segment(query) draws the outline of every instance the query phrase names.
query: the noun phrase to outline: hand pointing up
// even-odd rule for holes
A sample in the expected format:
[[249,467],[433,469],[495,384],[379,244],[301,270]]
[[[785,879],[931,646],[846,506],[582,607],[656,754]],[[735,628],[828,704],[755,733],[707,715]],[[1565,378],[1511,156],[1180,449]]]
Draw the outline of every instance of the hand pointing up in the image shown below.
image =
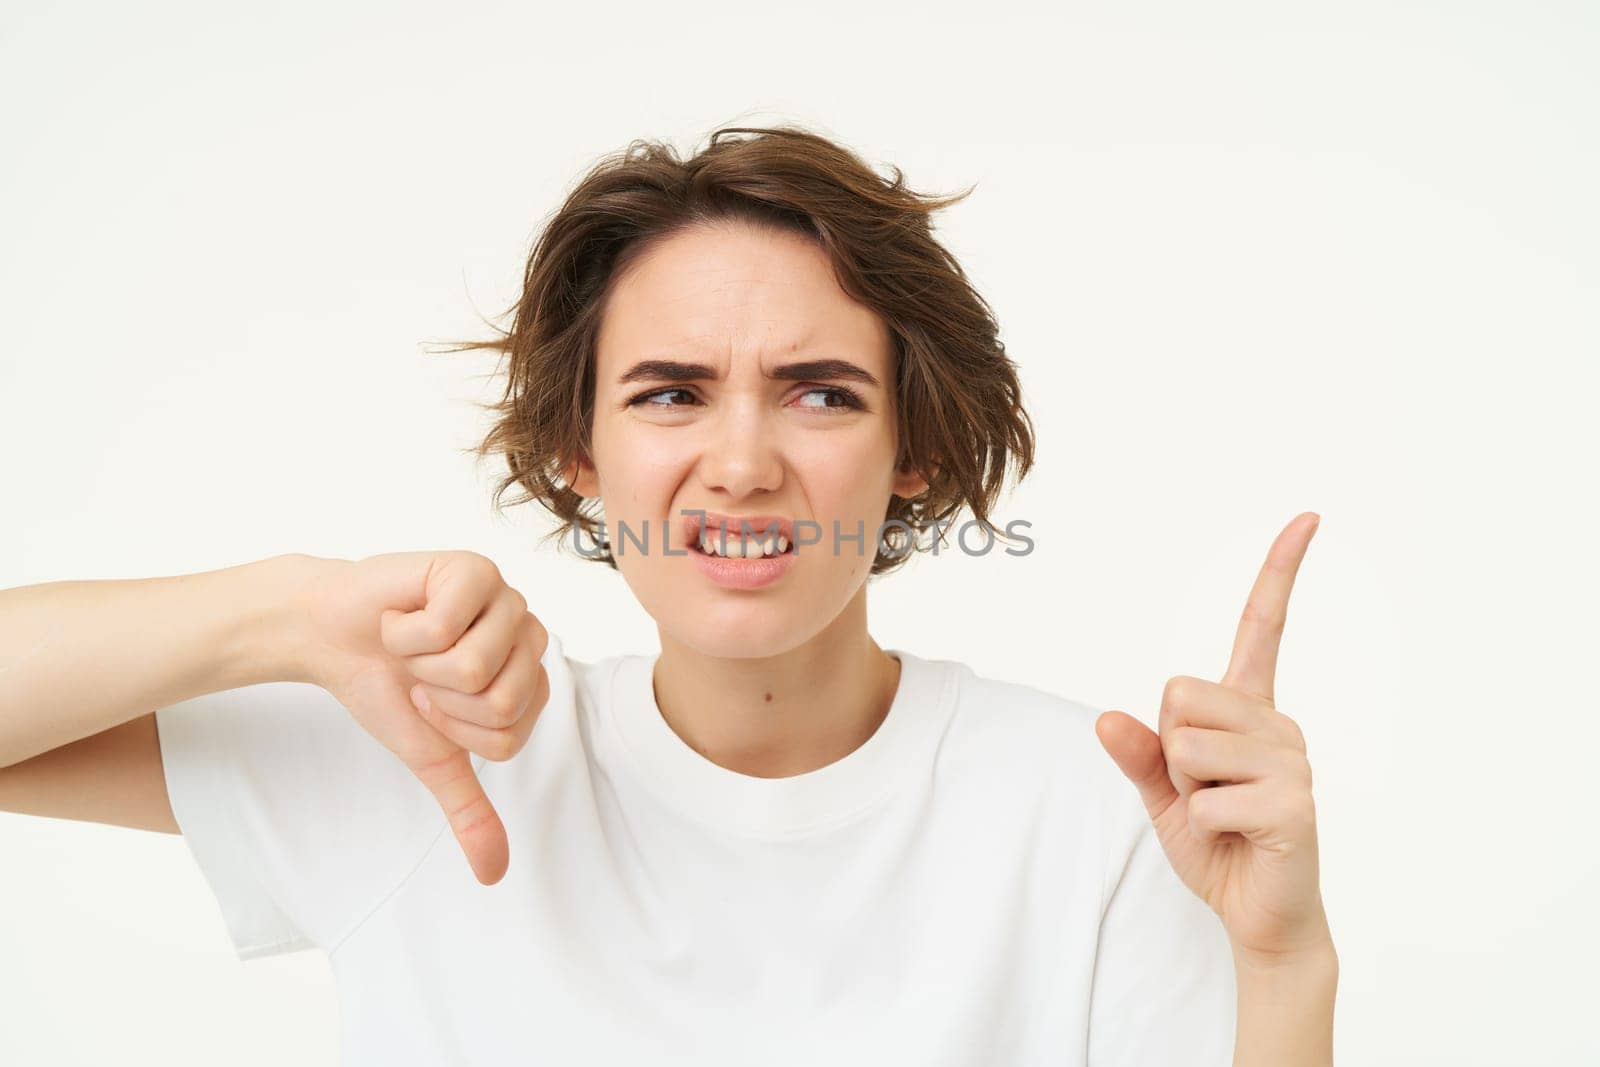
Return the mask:
[[1095,723],[1100,741],[1125,775],[1136,785],[1168,859],[1184,883],[1220,916],[1236,951],[1261,960],[1279,959],[1332,943],[1320,894],[1316,825],[1305,742],[1298,725],[1275,706],[1274,677],[1291,587],[1320,517],[1310,512],[1296,516],[1275,540],[1246,603],[1226,672],[1219,683],[1180,675],[1167,682],[1160,709],[1158,734],[1122,711],[1107,711]]

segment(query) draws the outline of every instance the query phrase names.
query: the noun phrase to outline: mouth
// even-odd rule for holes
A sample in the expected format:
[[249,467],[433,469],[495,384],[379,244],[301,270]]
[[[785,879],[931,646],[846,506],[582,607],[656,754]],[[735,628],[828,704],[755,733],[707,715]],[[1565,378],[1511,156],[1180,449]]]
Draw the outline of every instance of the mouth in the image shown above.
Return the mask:
[[693,511],[685,514],[681,527],[685,547],[697,554],[716,559],[742,563],[795,555],[798,549],[794,542],[792,521],[779,516],[734,516],[708,512]]

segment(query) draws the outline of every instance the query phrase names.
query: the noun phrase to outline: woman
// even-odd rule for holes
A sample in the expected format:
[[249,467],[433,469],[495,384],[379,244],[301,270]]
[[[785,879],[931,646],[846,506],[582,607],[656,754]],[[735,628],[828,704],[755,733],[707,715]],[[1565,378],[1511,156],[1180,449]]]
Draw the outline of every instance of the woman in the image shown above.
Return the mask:
[[983,530],[1008,468],[1029,469],[1034,437],[989,309],[929,230],[936,201],[884,180],[848,151],[804,130],[729,128],[691,160],[642,141],[601,163],[574,189],[535,243],[510,331],[485,343],[508,357],[507,389],[481,453],[503,456],[511,485],[551,511],[582,552],[618,570],[660,631],[660,654],[575,661],[488,559],[470,552],[394,553],[352,562],[291,554],[219,571],[138,581],[48,583],[5,592],[0,799],[8,809],[182,832],[212,888],[241,959],[312,946],[328,951],[341,993],[345,1063],[1317,1064],[1330,1062],[1336,960],[1320,898],[1309,774],[1299,729],[1273,706],[1273,670],[1290,587],[1317,517],[1299,516],[1272,545],[1221,684],[1178,676],[1166,686],[1157,734],[1135,720],[874,642],[867,629],[866,582],[929,546],[963,508]]

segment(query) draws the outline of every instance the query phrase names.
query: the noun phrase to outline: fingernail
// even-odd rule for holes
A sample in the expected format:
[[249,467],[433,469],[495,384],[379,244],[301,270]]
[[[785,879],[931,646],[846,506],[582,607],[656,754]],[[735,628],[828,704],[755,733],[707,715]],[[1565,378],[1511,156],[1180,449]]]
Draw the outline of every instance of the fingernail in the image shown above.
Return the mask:
[[429,710],[430,705],[426,694],[420,685],[412,688],[411,693],[411,700],[418,710],[425,713]]

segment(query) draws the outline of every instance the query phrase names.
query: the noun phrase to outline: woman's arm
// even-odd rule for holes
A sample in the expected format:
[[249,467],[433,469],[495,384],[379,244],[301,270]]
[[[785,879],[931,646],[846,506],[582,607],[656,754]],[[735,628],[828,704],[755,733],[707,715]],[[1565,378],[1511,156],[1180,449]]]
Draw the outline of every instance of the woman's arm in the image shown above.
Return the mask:
[[174,834],[181,833],[167,789],[155,713],[147,713],[119,725],[0,769],[0,812],[78,820]]
[[467,551],[385,553],[354,562],[294,553],[214,571],[160,578],[55,582],[0,591],[0,807],[29,813],[166,829],[171,822],[154,713],[204,694],[278,681],[305,682],[327,689],[367,732],[396,755],[437,799],[479,879],[489,885],[503,877],[510,857],[503,826],[468,757],[507,760],[523,747],[550,692],[543,661],[549,634],[489,558]]
[[273,680],[308,681],[291,598],[310,568],[325,561],[301,554],[288,554],[212,571],[156,578],[60,581],[0,590],[0,768],[5,768],[198,695]]
[[167,793],[154,711],[201,694],[265,681],[305,679],[290,595],[317,561],[310,556],[286,555],[209,572],[145,579],[60,581],[0,591],[0,810],[179,833]]
[[1234,953],[1238,996],[1234,1067],[1325,1067],[1333,1062],[1333,1021],[1338,969],[1337,957],[1330,939],[1323,948],[1309,949],[1293,957],[1267,962],[1253,960],[1243,953]]

